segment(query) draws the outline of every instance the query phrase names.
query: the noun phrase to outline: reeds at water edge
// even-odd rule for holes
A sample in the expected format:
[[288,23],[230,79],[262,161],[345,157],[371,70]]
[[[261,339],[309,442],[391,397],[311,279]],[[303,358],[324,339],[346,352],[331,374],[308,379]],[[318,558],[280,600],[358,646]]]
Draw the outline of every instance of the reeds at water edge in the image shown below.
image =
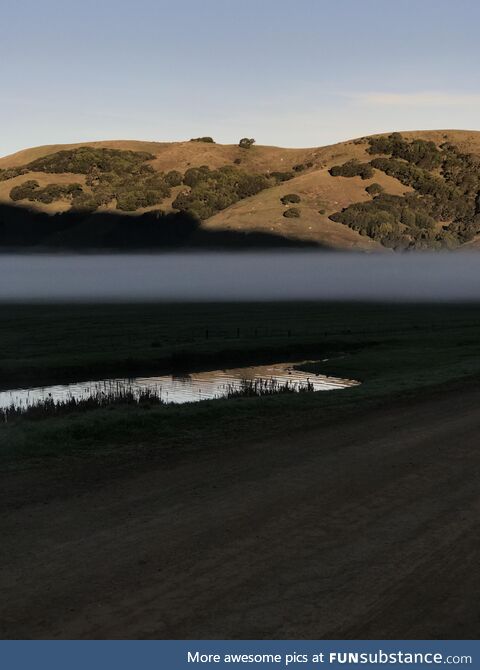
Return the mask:
[[[13,403],[1,411],[5,423],[13,419],[23,417],[34,420],[76,412],[84,412],[90,410],[122,405],[153,406],[175,404],[169,402],[165,397],[160,386],[151,388],[141,388],[127,381],[117,381],[113,382],[99,382],[86,391],[84,395],[79,398],[72,395],[55,400],[51,395],[34,401],[17,404]],[[230,399],[269,396],[279,394],[287,394],[309,392],[314,391],[314,386],[308,379],[304,382],[292,381],[280,381],[268,378],[260,378],[253,380],[241,379],[238,384],[229,384],[225,386],[223,391],[214,399],[225,398]]]

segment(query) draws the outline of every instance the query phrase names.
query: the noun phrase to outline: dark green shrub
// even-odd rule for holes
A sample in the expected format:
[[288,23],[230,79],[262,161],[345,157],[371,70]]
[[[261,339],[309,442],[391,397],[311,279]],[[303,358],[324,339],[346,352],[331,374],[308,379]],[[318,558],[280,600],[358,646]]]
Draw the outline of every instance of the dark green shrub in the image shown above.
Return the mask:
[[299,218],[301,214],[300,209],[292,207],[288,209],[283,212],[283,216],[286,218]]
[[48,204],[61,199],[73,199],[83,192],[81,184],[76,183],[66,185],[56,184],[50,184],[43,188],[35,191],[35,200]]
[[298,194],[290,193],[292,194],[287,194],[280,198],[281,202],[285,205],[291,203],[298,203],[302,200]]
[[233,162],[234,162],[234,164],[238,165],[242,163],[240,162],[242,162],[240,158],[235,158]]
[[329,171],[330,174],[335,177],[337,176],[350,177],[360,176],[364,180],[369,179],[374,176],[374,171],[372,167],[369,163],[360,163],[357,159],[352,159],[341,165],[333,166]]
[[24,167],[16,167],[18,168],[0,169],[0,182],[8,180],[24,174],[28,172],[28,169]]
[[430,170],[440,166],[442,162],[442,157],[441,153],[434,142],[419,139],[415,139],[409,142],[402,137],[400,133],[394,133],[386,137],[370,138],[369,142],[370,146],[368,150],[370,154],[390,154],[395,158],[399,158],[425,169]]
[[72,209],[92,210],[115,201],[118,209],[129,211],[161,203],[164,198],[170,196],[170,186],[181,184],[183,177],[178,171],[171,171],[166,175],[155,172],[151,165],[146,164],[155,157],[147,152],[140,152],[109,149],[100,149],[92,147],[81,147],[76,149],[61,151],[33,161],[22,169],[29,171],[41,171],[49,173],[71,172],[85,174],[87,186],[91,189],[91,193],[84,192],[80,184],[71,184],[66,186],[59,184],[51,184],[43,188],[21,185],[21,189],[12,189],[12,197],[19,199],[26,198],[46,203],[50,203],[62,198],[72,199]]
[[371,161],[373,166],[396,178],[404,184],[411,186],[422,195],[428,196],[432,213],[441,220],[447,220],[455,217],[468,215],[468,209],[472,209],[474,202],[469,202],[462,195],[461,191],[452,184],[448,183],[441,177],[416,166],[397,159],[377,158]]
[[103,148],[85,147],[61,151],[37,159],[27,164],[26,168],[31,171],[39,171],[49,173],[68,173],[87,174],[93,171],[101,172],[113,172],[117,174],[137,174],[145,162],[156,158],[151,153]]
[[384,188],[379,184],[375,182],[365,188],[366,192],[368,193],[372,196],[374,196],[378,195],[384,191]]
[[142,206],[140,199],[136,194],[130,193],[124,193],[118,194],[117,199],[117,209],[124,211],[134,211]]
[[[447,142],[438,147],[432,142],[421,140],[406,141],[398,132],[388,136],[369,139],[369,152],[388,154],[372,159],[371,165],[414,189],[414,193],[408,193],[403,196],[389,196],[381,192],[369,203],[356,203],[330,217],[351,227],[363,235],[369,235],[383,244],[398,249],[410,248],[423,249],[453,248],[471,239],[480,232],[480,157],[469,154],[465,154],[452,144]],[[439,230],[438,222],[449,223]],[[372,185],[365,189],[371,194]]]
[[269,176],[273,178],[274,179],[276,183],[281,183],[290,180],[296,175],[292,172],[287,172],[273,171],[275,172],[271,172]]
[[39,189],[39,185],[38,181],[34,180],[28,180],[19,185],[12,188],[10,192],[10,198],[14,201],[19,201],[25,199],[34,199],[34,195],[35,191]]
[[243,173],[237,177],[237,181],[235,189],[240,198],[240,199],[254,195],[270,186],[270,184],[264,176],[259,174],[251,174]]
[[332,220],[342,223],[362,234],[367,235],[387,246],[395,248],[416,247],[424,247],[426,238],[430,238],[435,228],[435,221],[430,215],[424,201],[413,193],[408,196],[395,196],[380,194],[372,201],[353,204],[343,210],[330,216]]
[[189,168],[185,173],[183,179],[183,183],[193,188],[196,184],[206,178],[210,171],[208,166],[203,166],[196,168]]
[[391,154],[405,145],[405,141],[403,137],[400,133],[393,133],[387,136],[374,137],[368,138],[369,148],[366,150],[371,154]]
[[309,168],[313,167],[314,163],[312,161],[308,161],[310,162],[294,165],[291,169],[296,172],[301,172]]
[[480,216],[477,215],[469,221],[461,221],[453,222],[446,227],[445,232],[452,236],[460,243],[464,243],[472,240],[476,235],[480,233]]
[[179,171],[175,170],[171,170],[166,174],[164,178],[166,183],[171,187],[175,187],[181,185],[183,181],[183,175]]
[[253,145],[255,143],[255,139],[251,138],[242,138],[239,143],[239,147],[245,149],[250,149]]
[[199,168],[191,168],[184,174],[184,183],[190,187],[190,191],[184,191],[177,196],[172,205],[176,209],[187,212],[199,219],[204,219],[244,198],[254,195],[272,184],[264,175],[245,172],[233,166],[225,166],[215,170],[210,170],[206,165]]
[[206,137],[202,137],[194,138],[190,139],[190,142],[198,142],[211,143],[215,143],[215,142],[213,138],[209,136],[204,136]]
[[26,199],[30,201],[36,201],[48,204],[58,200],[67,198],[74,199],[82,193],[82,187],[79,183],[74,183],[66,185],[60,184],[50,184],[43,188],[40,188],[38,182],[34,180],[28,180],[22,184],[13,188],[10,192],[11,199],[15,201]]

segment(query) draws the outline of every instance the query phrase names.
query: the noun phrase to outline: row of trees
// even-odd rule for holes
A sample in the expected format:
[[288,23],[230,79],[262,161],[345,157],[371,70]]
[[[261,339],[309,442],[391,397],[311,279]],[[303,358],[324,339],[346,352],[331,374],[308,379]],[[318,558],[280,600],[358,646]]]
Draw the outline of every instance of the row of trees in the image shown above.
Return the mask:
[[156,158],[152,153],[144,152],[90,147],[86,146],[68,150],[63,150],[40,158],[30,162],[23,168],[29,171],[36,171],[48,173],[63,173],[90,174],[94,171],[99,173],[108,172],[119,174],[137,174],[140,170],[153,172],[153,168],[144,164]]
[[415,139],[410,142],[404,139],[400,133],[393,133],[386,137],[369,138],[369,148],[366,150],[371,154],[389,154],[395,158],[399,158],[416,165],[427,170],[432,170],[440,166],[442,162],[442,154],[434,142],[420,139]]
[[183,183],[183,175],[175,170],[165,173],[157,173],[149,163],[154,157],[151,153],[87,147],[82,147],[74,149],[57,152],[31,162],[21,168],[22,173],[31,171],[51,173],[73,172],[85,175],[86,188],[79,184],[51,184],[41,189],[37,181],[29,180],[13,188],[10,193],[12,200],[17,201],[26,199],[46,203],[66,198],[71,200],[73,210],[88,210],[93,211],[116,200],[117,209],[131,211],[160,204],[167,197],[171,196],[171,188]]
[[82,193],[82,184],[74,183],[66,185],[58,184],[50,184],[45,187],[41,188],[37,180],[29,180],[11,189],[10,196],[13,201],[18,201],[26,199],[30,201],[38,201],[47,204],[51,203],[60,199],[73,199]]
[[451,248],[458,245],[458,240],[451,230],[443,229],[438,230],[435,219],[431,216],[420,198],[414,194],[406,197],[381,194],[370,201],[353,204],[341,211],[331,215],[330,219],[344,224],[363,235],[366,235],[388,247],[396,249],[414,248]]

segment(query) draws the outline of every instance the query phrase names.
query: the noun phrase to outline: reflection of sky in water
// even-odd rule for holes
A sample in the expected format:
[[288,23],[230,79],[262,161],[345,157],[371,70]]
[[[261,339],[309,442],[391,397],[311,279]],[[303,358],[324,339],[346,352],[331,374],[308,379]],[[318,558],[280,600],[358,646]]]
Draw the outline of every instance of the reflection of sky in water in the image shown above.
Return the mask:
[[42,388],[19,389],[0,392],[0,410],[12,406],[25,407],[49,398],[54,400],[83,399],[101,392],[109,392],[126,385],[137,391],[148,389],[155,390],[165,402],[181,403],[218,398],[226,395],[229,390],[240,389],[243,380],[253,381],[257,379],[274,380],[281,385],[287,382],[294,387],[305,386],[308,381],[313,385],[313,391],[325,391],[344,388],[359,384],[356,381],[318,375],[292,369],[295,363],[284,363],[260,366],[203,372],[180,376],[169,375],[152,377],[141,377],[133,379],[115,379],[50,386]]

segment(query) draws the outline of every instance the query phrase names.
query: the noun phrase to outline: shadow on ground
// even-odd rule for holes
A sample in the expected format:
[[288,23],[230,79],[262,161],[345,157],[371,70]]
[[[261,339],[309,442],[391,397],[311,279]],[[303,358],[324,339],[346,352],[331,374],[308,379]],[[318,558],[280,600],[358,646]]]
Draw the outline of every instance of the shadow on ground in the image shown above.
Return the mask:
[[139,249],[201,248],[205,249],[220,248],[250,249],[255,248],[278,248],[285,247],[327,249],[322,245],[309,241],[293,240],[280,235],[255,232],[223,231],[204,230],[201,226],[201,222],[188,213],[182,212],[167,214],[155,211],[133,216],[108,212],[67,212],[51,215],[33,211],[27,208],[2,204],[0,208],[0,246],[5,249],[26,248],[48,249],[52,250],[73,249],[77,250],[98,249],[124,250]]

